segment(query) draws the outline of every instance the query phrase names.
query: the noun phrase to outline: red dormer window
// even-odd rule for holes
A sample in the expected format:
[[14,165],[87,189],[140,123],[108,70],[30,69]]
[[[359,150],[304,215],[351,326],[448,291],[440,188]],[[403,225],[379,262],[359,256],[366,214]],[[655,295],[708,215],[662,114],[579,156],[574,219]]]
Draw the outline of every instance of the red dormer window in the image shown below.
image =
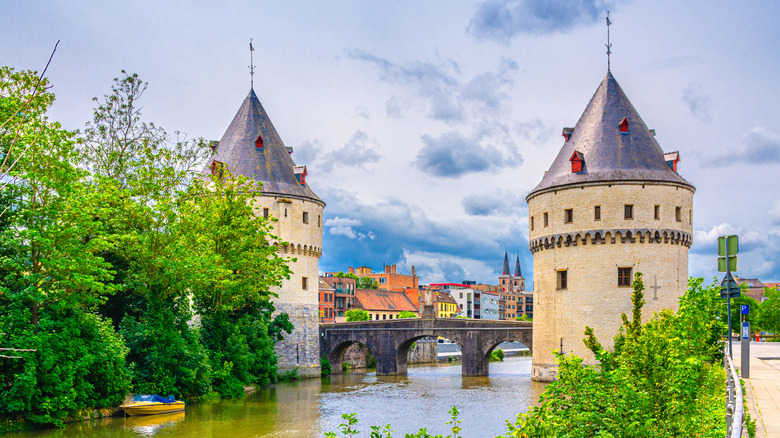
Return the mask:
[[572,173],[578,173],[582,171],[584,162],[584,157],[582,153],[575,151],[570,158]]
[[566,143],[567,142],[568,142],[573,134],[574,128],[569,127],[565,127],[562,131],[562,135],[564,138]]
[[628,132],[628,128],[630,124],[630,123],[625,116],[620,122],[619,124],[619,128],[620,132],[625,133],[626,133]]
[[258,135],[257,140],[256,138],[255,145],[256,149],[262,149],[263,147],[263,139],[261,135]]
[[214,160],[209,167],[212,175],[216,175],[219,179],[223,177],[224,169],[224,163]]
[[306,184],[305,179],[308,174],[306,167],[307,166],[295,166],[294,170],[296,178],[301,186],[305,186]]

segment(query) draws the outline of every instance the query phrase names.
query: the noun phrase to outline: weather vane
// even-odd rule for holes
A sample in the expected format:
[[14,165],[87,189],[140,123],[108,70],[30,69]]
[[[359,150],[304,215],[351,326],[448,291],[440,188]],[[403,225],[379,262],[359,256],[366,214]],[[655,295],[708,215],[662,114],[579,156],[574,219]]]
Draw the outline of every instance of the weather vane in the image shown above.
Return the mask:
[[607,49],[606,53],[608,57],[608,71],[610,71],[610,63],[611,47],[609,31],[609,26],[612,24],[609,18],[609,11],[608,9],[606,18],[607,30],[607,44],[605,45]]
[[253,44],[252,45],[253,40],[251,37],[249,46],[250,50],[250,64],[249,68],[250,72],[250,79],[251,89],[253,89],[253,82],[254,70],[255,66],[253,64],[253,54],[252,52],[254,51]]

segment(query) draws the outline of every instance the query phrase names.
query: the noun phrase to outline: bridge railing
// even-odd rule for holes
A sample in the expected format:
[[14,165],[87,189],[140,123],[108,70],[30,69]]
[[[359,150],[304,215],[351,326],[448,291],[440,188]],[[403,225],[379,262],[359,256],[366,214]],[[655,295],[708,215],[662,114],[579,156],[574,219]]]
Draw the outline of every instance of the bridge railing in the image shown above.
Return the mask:
[[744,416],[744,404],[742,387],[731,357],[727,353],[724,356],[724,365],[727,376],[727,391],[726,410],[727,438],[738,438],[742,436],[742,431]]

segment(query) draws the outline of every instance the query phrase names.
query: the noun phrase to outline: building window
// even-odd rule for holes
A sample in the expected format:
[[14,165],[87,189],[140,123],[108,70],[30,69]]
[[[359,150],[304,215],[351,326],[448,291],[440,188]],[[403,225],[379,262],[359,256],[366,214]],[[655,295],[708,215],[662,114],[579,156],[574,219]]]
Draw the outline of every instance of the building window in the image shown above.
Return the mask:
[[626,204],[624,207],[624,219],[633,219],[633,205],[629,204]]
[[676,220],[677,222],[681,222],[681,207],[676,207],[675,214]]
[[383,314],[382,316],[384,317],[381,319],[386,320],[387,318],[387,314]]
[[565,209],[564,212],[564,223],[572,223],[573,221],[573,209]]
[[376,314],[375,316],[375,320],[379,320],[379,314]]
[[548,221],[548,213],[546,212],[543,213],[544,223],[544,227],[547,227],[549,222]]
[[302,277],[302,289],[306,290],[308,286],[308,281],[307,277]]
[[692,210],[689,210],[689,225],[692,225]]
[[556,289],[559,290],[563,290],[567,289],[567,285],[568,281],[567,276],[567,270],[559,270],[557,271],[556,272],[557,280]]
[[618,271],[618,287],[627,287],[631,286],[631,274],[632,268],[628,267],[620,268],[619,266]]
[[660,205],[655,205],[654,208],[654,219],[656,220],[660,220]]
[[533,231],[534,229],[534,218],[532,215],[530,218],[530,230]]
[[391,319],[393,319],[393,315],[391,313],[389,319],[393,320]]
[[321,225],[321,217],[322,216],[318,215],[317,226],[320,227]]
[[596,221],[600,221],[601,219],[601,206],[598,206],[598,205],[594,207],[594,220]]
[[287,217],[287,208],[285,208],[284,211],[284,217]]
[[308,212],[303,212],[303,216],[302,216],[304,225],[309,223],[309,217]]
[[385,284],[387,280],[388,279],[384,277],[380,277],[379,279],[379,283],[381,284]]
[[263,216],[264,218],[268,218],[269,214],[269,209],[267,208],[263,208]]

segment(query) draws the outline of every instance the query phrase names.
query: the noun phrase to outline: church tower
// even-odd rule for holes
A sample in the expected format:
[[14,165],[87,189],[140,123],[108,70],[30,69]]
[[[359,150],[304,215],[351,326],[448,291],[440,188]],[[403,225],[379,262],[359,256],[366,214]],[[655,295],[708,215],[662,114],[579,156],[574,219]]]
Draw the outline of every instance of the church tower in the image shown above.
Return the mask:
[[306,166],[296,166],[291,156],[292,150],[285,146],[257,96],[252,88],[215,149],[205,173],[226,165],[232,175],[242,175],[262,183],[262,193],[257,198],[255,214],[278,219],[272,232],[288,245],[279,248],[280,255],[291,260],[288,265],[292,271],[290,279],[284,280],[282,286],[273,290],[279,296],[273,300],[277,312],[287,312],[295,328],[276,348],[280,373],[298,367],[301,377],[316,377],[320,376],[319,361],[318,313],[318,260],[321,254],[323,231],[322,227],[324,203],[311,189],[306,180],[307,174]]
[[576,354],[584,358],[585,363],[593,364],[596,360],[583,343],[585,325],[592,327],[603,345],[609,348],[620,325],[620,313],[630,314],[633,275],[641,271],[646,289],[643,319],[647,320],[662,309],[676,309],[678,299],[686,290],[688,275],[688,251],[692,243],[692,208],[695,187],[677,173],[678,152],[664,153],[655,138],[655,130],[649,130],[613,76],[608,71],[574,128],[563,128],[564,145],[539,184],[526,197],[529,207],[529,246],[534,258],[534,322],[532,379],[548,381],[555,377],[557,365],[552,350]]

